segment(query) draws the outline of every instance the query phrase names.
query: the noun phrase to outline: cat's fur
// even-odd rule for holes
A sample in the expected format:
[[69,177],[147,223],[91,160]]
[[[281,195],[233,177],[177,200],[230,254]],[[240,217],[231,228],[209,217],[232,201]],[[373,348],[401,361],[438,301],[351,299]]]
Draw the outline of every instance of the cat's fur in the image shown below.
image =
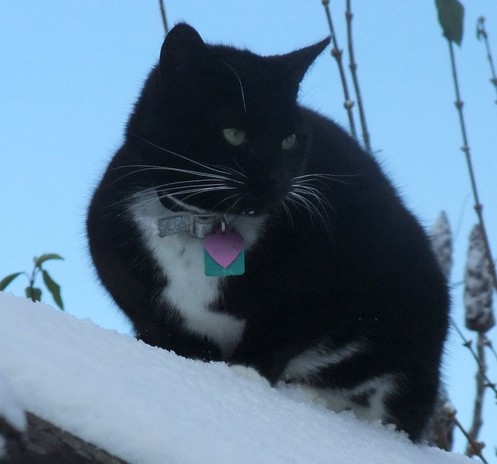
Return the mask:
[[[101,281],[133,324],[138,338],[183,356],[251,366],[271,382],[298,382],[335,410],[354,409],[359,416],[390,423],[407,432],[413,440],[420,440],[437,398],[441,356],[448,323],[448,298],[446,285],[422,228],[404,205],[375,160],[335,123],[296,103],[299,84],[311,63],[326,46],[328,40],[286,55],[263,57],[230,47],[206,45],[194,29],[182,23],[169,32],[162,49],[159,63],[151,72],[128,123],[124,144],[113,158],[91,202],[87,225],[91,253]],[[157,220],[179,211],[228,213],[235,216],[228,226],[244,236],[246,247],[246,273],[240,276],[210,277],[204,276],[202,240],[185,232],[159,238]],[[244,130],[247,139],[235,147],[223,135],[223,129]]]

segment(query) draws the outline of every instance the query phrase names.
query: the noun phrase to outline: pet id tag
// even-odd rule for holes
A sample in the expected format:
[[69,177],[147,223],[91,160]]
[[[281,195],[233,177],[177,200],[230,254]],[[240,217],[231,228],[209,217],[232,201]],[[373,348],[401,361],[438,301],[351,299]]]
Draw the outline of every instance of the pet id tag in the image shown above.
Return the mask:
[[238,233],[232,230],[218,230],[206,236],[204,240],[204,271],[206,276],[227,276],[244,274],[245,270],[245,265],[244,244],[243,237]]

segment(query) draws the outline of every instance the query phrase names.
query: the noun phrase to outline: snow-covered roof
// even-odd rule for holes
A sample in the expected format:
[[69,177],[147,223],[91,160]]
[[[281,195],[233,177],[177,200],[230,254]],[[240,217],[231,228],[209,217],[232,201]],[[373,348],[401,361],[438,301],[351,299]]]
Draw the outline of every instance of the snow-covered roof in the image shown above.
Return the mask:
[[40,303],[35,303],[0,292],[0,412],[21,429],[24,425],[20,408],[31,412],[131,463],[148,464],[218,464],[223,462],[237,464],[305,464],[408,464],[461,464],[474,462],[465,457],[410,443],[406,436],[379,425],[359,421],[349,413],[336,414],[306,400],[297,387],[280,386],[276,389],[246,378],[222,363],[204,363],[181,358],[172,353],[146,345],[129,336],[100,328],[88,320],[80,320]]

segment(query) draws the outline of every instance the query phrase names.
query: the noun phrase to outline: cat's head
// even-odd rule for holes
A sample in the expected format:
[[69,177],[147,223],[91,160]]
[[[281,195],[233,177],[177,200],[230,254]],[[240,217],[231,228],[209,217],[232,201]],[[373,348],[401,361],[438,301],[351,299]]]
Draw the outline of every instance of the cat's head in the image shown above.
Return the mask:
[[225,46],[206,45],[194,28],[180,23],[169,32],[162,47],[159,64],[151,73],[128,127],[128,136],[140,144],[140,155],[143,166],[157,167],[146,171],[164,205],[170,209],[239,214],[262,214],[279,206],[288,194],[296,177],[304,172],[310,138],[309,130],[304,126],[296,100],[300,82],[310,65],[329,43],[329,39],[285,55],[262,57],[247,51]]

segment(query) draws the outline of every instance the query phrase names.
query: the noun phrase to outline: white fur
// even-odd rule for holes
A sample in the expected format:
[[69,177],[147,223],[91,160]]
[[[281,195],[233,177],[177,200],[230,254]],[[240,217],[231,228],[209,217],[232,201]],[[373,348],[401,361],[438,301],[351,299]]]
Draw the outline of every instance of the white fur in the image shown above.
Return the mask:
[[[194,333],[205,336],[219,345],[224,357],[229,357],[241,340],[246,322],[227,314],[213,311],[209,308],[219,297],[220,285],[224,277],[207,277],[204,273],[204,253],[202,240],[184,233],[159,238],[157,219],[174,214],[163,206],[154,193],[147,196],[137,196],[132,203],[130,210],[143,235],[146,245],[168,279],[168,284],[162,292],[162,297],[177,310],[184,320],[186,328]],[[246,249],[255,243],[264,222],[264,218],[238,217],[229,224],[244,237]]]
[[303,380],[317,373],[321,369],[327,366],[336,365],[345,361],[361,352],[365,351],[367,347],[365,340],[358,340],[350,343],[342,347],[334,349],[326,344],[321,343],[314,347],[307,349],[290,360],[282,375],[282,379],[287,380]]
[[[350,389],[311,386],[305,384],[306,379],[318,374],[319,370],[327,366],[336,366],[367,350],[368,346],[366,340],[356,340],[340,348],[334,349],[324,342],[308,349],[296,356],[289,362],[282,375],[282,379],[305,383],[300,387],[310,401],[320,404],[336,412],[347,410],[353,410],[358,417],[371,421],[378,420],[388,422],[388,416],[385,406],[385,398],[395,390],[395,376],[390,374],[370,379]],[[369,392],[375,392],[370,394],[368,399],[369,405],[365,406],[353,401],[353,397]]]
[[[346,410],[352,410],[360,418],[371,422],[379,420],[385,423],[390,421],[385,406],[386,397],[394,392],[396,387],[396,380],[394,375],[390,374],[386,374],[382,376],[369,379],[361,384],[351,389],[326,388],[307,385],[303,385],[299,386],[310,401],[324,406],[336,412],[340,412]],[[374,389],[374,391],[369,398],[369,406],[361,406],[349,398]]]

